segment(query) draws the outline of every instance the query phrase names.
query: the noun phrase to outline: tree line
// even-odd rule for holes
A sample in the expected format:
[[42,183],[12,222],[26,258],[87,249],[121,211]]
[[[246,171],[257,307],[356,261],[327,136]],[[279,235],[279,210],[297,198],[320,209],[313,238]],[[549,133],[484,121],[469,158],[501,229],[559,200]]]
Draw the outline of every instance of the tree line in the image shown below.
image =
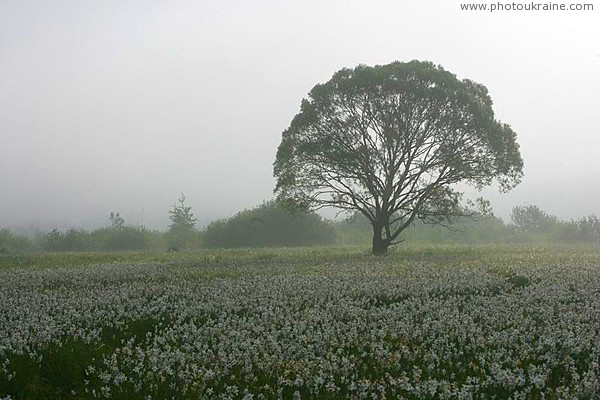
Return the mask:
[[[372,223],[359,213],[341,220],[329,221],[314,213],[293,213],[272,200],[251,209],[242,211],[229,218],[214,221],[202,229],[197,228],[195,215],[182,196],[169,212],[171,223],[167,232],[153,231],[141,227],[129,226],[119,213],[110,213],[107,226],[96,230],[72,229],[61,231],[56,229],[29,237],[17,234],[5,229],[0,229],[0,255],[38,251],[57,252],[134,251],[175,251],[211,248],[278,247],[352,245],[367,246],[372,239]],[[600,218],[593,215],[565,221],[544,211],[537,205],[527,204],[513,207],[508,224],[490,213],[476,217],[456,216],[447,227],[417,220],[403,232],[402,239],[414,242],[441,243],[581,243],[600,244]]]
[[244,210],[229,218],[214,221],[202,229],[197,229],[196,224],[197,220],[190,206],[185,203],[186,199],[183,194],[169,212],[170,224],[167,232],[153,231],[141,226],[130,226],[118,212],[110,213],[107,226],[99,229],[89,230],[72,228],[67,230],[54,229],[48,232],[41,232],[32,237],[16,234],[6,229],[0,230],[0,255],[33,251],[64,252],[121,251],[169,251],[192,250],[202,248],[265,247],[284,247],[330,245],[335,243],[336,236],[334,226],[315,213],[294,214],[272,201],[266,202],[250,210]]
[[[508,223],[492,214],[476,216],[462,216],[453,218],[450,225],[444,226],[437,224],[431,224],[418,220],[403,232],[402,239],[411,242],[444,243],[471,243],[475,244],[496,243],[515,243],[538,244],[560,243],[571,244],[600,244],[600,218],[594,215],[568,220],[563,220],[544,211],[537,205],[526,204],[513,207]],[[337,242],[341,244],[359,245],[366,246],[370,242],[372,233],[370,222],[358,214],[336,224],[337,230]]]

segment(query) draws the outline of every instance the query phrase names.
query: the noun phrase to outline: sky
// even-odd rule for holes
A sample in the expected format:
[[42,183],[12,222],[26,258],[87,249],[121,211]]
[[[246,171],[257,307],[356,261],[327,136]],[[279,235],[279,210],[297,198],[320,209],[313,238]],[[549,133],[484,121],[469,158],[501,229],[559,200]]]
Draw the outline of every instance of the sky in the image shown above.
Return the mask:
[[[515,129],[525,164],[523,183],[507,194],[499,194],[496,187],[482,191],[498,215],[506,219],[514,205],[535,203],[548,213],[567,219],[600,213],[600,0],[588,0],[594,11],[462,11],[459,0],[357,1],[318,0],[79,1],[0,0],[0,227],[48,229],[107,225],[109,213],[118,210],[128,223],[161,230],[169,226],[168,211],[182,193],[201,222],[229,216],[273,197],[272,165],[281,136],[298,110],[301,101],[315,84],[327,81],[336,70],[361,64],[374,65],[415,59],[432,61],[457,75],[486,85],[492,98],[497,117]],[[468,197],[482,195],[469,190]]]

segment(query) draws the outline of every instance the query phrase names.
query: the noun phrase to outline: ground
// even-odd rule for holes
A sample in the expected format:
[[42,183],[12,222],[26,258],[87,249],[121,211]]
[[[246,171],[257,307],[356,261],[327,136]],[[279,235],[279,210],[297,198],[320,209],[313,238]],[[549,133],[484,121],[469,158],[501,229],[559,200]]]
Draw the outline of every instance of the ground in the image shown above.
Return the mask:
[[371,257],[367,249],[343,248],[214,251],[160,254],[156,253],[36,254],[24,256],[0,256],[0,398],[24,399],[81,398],[159,399],[172,398],[510,398],[592,398],[600,396],[598,361],[600,336],[600,249],[591,247],[461,246],[410,245],[394,249],[387,257]]

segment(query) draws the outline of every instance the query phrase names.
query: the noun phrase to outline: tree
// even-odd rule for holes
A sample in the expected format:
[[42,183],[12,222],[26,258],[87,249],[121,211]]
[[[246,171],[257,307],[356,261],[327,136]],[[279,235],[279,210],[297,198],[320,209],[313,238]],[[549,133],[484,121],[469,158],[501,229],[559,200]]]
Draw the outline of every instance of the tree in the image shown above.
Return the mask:
[[191,207],[185,205],[186,198],[183,193],[178,200],[178,204],[173,205],[172,210],[169,211],[171,223],[168,234],[169,247],[173,249],[177,249],[186,245],[191,241],[194,236],[195,232],[196,219],[191,211]]
[[115,213],[111,212],[109,218],[110,223],[110,227],[113,229],[120,229],[124,228],[125,224],[124,218],[122,218],[118,212]]
[[511,221],[520,232],[540,232],[549,231],[553,225],[557,223],[557,218],[548,214],[536,205],[524,205],[512,207],[511,216]]
[[367,217],[373,228],[373,254],[384,254],[391,244],[397,243],[400,233],[418,219],[428,223],[445,223],[452,217],[469,214],[460,204],[462,195],[453,185],[462,181],[479,189],[497,182],[501,191],[508,191],[520,182],[523,164],[514,132],[509,126],[495,119],[491,100],[485,87],[468,79],[458,80],[455,75],[429,62],[412,61],[407,63],[396,62],[386,65],[372,67],[361,65],[353,69],[341,69],[328,82],[316,85],[302,102],[300,111],[283,133],[274,164],[277,199],[292,208],[302,210],[335,207],[343,211],[357,211]]
[[600,219],[595,215],[591,215],[580,219],[570,222],[576,227],[578,241],[579,240],[585,242],[595,242],[600,243]]

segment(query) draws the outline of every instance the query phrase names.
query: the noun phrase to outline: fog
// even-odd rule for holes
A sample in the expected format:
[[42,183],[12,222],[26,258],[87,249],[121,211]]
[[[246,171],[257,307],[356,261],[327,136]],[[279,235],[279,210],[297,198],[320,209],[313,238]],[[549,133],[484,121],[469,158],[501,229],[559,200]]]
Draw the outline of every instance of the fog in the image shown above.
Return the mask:
[[458,1],[306,1],[12,1],[0,1],[0,227],[96,227],[107,223],[109,212],[118,210],[128,223],[160,229],[167,227],[169,209],[183,191],[201,222],[228,216],[273,197],[272,165],[282,132],[299,110],[301,100],[315,84],[327,81],[339,68],[413,60],[429,60],[460,76],[482,83],[489,89],[498,118],[510,124],[518,135],[525,166],[523,182],[508,194],[498,194],[496,187],[483,191],[498,215],[506,218],[513,206],[528,202],[564,219],[600,213],[600,23],[600,2],[594,1],[594,12],[487,12],[461,11]]

